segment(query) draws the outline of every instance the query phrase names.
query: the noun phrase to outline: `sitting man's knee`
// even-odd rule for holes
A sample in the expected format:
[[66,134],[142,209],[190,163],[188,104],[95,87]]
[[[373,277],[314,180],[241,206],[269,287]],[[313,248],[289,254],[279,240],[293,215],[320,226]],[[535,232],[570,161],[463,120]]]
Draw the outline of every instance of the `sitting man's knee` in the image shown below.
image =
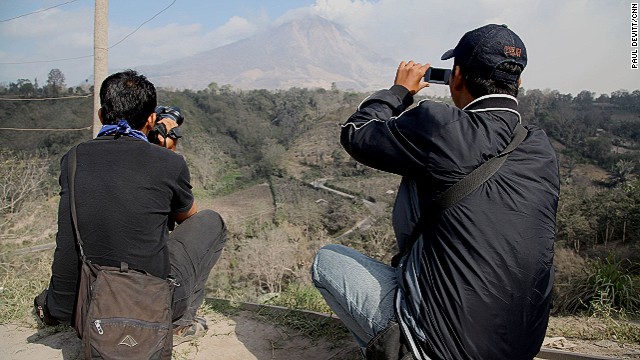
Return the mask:
[[328,244],[319,249],[315,257],[311,267],[311,276],[314,283],[317,286],[321,285],[322,283],[321,269],[325,269],[337,266],[340,266],[339,262],[336,255],[340,254],[343,249],[347,247],[337,244]]
[[224,224],[224,222],[220,214],[213,210],[209,209],[203,209],[198,211],[197,216],[202,218],[208,222],[211,223],[220,224]]
[[212,231],[220,231],[226,234],[226,225],[220,214],[212,210],[208,209],[198,210],[198,212],[188,220],[196,221],[203,226],[208,228]]

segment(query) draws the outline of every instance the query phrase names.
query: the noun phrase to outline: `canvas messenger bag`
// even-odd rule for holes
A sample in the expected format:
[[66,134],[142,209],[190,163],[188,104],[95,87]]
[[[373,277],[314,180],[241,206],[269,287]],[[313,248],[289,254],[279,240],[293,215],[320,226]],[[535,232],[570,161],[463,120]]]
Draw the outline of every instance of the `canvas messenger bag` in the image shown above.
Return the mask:
[[80,283],[77,296],[74,324],[78,337],[82,339],[82,351],[84,359],[170,359],[172,354],[172,301],[174,282],[170,280],[156,277],[141,271],[131,269],[123,261],[119,267],[110,267],[97,265],[88,260],[84,254],[78,226],[74,190],[76,163],[76,147],[70,150],[68,160],[71,213],[80,254],[81,264]]

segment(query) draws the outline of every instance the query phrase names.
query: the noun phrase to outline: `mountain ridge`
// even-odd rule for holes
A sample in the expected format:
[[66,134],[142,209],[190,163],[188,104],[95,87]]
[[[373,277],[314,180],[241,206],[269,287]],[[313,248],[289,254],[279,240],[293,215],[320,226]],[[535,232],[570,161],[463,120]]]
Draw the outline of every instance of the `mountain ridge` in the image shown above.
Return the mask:
[[380,75],[392,73],[394,65],[392,61],[377,54],[359,42],[339,25],[318,16],[294,20],[242,40],[194,55],[156,65],[141,66],[137,68],[158,86],[171,88],[204,89],[213,81],[220,85],[229,84],[235,88],[246,89],[285,89],[293,87],[310,88],[329,88],[334,85],[342,89],[365,90],[377,89],[388,85],[388,78]]

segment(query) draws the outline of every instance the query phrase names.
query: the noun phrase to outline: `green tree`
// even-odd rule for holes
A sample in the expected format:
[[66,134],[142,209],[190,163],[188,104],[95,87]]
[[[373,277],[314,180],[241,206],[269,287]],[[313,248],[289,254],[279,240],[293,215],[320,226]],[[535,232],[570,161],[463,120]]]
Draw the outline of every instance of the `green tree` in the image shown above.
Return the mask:
[[34,95],[35,91],[35,90],[34,86],[29,79],[19,79],[18,78],[17,83],[18,90],[20,94],[26,96],[30,96]]
[[579,106],[586,107],[590,107],[594,101],[595,93],[586,90],[582,90],[573,100],[574,104],[581,105]]
[[621,159],[619,160],[613,165],[610,176],[610,180],[612,181],[613,185],[618,185],[618,184],[622,185],[626,184],[630,177],[633,173],[636,164],[634,161]]
[[557,239],[563,241],[568,246],[579,252],[586,240],[593,237],[593,232],[590,227],[589,220],[585,214],[582,202],[584,198],[585,194],[572,187],[564,188],[558,205],[557,220]]
[[582,152],[585,157],[590,158],[596,161],[601,164],[605,164],[609,161],[611,153],[611,139],[607,136],[600,136],[593,138],[587,139],[583,144]]
[[47,82],[47,90],[49,95],[54,96],[58,96],[61,91],[65,89],[65,77],[60,69],[54,68],[49,72]]
[[262,165],[266,167],[265,172],[269,175],[276,174],[280,173],[281,162],[286,150],[284,146],[280,144],[274,139],[268,138],[264,142],[261,148],[262,156]]

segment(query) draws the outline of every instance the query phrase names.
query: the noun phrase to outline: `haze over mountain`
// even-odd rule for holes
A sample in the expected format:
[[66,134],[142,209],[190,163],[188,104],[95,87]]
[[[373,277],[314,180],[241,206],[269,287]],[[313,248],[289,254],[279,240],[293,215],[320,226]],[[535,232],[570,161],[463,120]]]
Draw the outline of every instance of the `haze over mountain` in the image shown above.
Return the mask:
[[375,53],[361,44],[340,26],[321,17],[309,17],[289,22],[254,36],[195,55],[157,65],[136,67],[158,86],[178,88],[201,89],[205,88],[213,81],[219,85],[230,84],[235,88],[246,89],[287,89],[292,87],[309,88],[330,88],[333,82],[339,89],[369,90],[388,87],[396,64],[392,61]]

